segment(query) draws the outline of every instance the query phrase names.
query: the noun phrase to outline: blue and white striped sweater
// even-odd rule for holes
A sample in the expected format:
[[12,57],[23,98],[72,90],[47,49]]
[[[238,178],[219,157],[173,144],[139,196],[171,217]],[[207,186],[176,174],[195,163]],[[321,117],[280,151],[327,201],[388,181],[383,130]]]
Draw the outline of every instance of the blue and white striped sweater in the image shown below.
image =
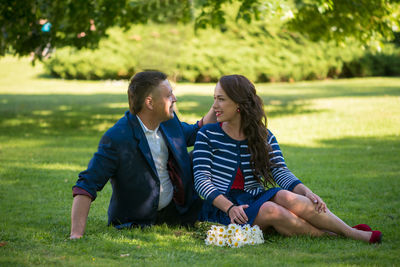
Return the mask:
[[[230,138],[222,129],[218,123],[203,126],[198,133],[194,148],[193,156],[194,174],[194,183],[196,191],[205,199],[211,203],[218,195],[227,193],[231,187],[239,167],[244,175],[244,191],[245,191],[255,196],[265,191],[264,187],[256,180],[253,174],[250,163],[250,156],[247,144],[247,140],[239,141]],[[274,166],[271,171],[274,180],[282,189],[291,190],[301,181],[293,175],[286,165],[279,146],[274,135],[268,129],[268,142],[272,148],[272,152],[270,152],[270,159]]]

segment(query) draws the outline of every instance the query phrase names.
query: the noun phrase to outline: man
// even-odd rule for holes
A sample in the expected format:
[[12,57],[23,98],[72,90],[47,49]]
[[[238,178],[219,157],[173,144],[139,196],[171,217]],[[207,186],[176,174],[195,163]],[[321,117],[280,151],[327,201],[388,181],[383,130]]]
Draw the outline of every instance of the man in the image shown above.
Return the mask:
[[132,79],[128,87],[129,110],[115,125],[106,132],[100,141],[97,151],[91,160],[86,171],[80,172],[78,181],[73,188],[74,198],[71,213],[71,239],[81,238],[83,235],[91,203],[109,179],[113,190],[108,211],[108,224],[119,228],[141,226],[163,223],[190,225],[194,223],[201,205],[201,201],[194,192],[191,160],[187,152],[187,147],[194,144],[197,132],[203,123],[215,122],[216,118],[211,108],[205,117],[194,125],[190,125],[179,121],[173,110],[173,106],[176,100],[166,74],[156,71],[147,71],[136,74]]

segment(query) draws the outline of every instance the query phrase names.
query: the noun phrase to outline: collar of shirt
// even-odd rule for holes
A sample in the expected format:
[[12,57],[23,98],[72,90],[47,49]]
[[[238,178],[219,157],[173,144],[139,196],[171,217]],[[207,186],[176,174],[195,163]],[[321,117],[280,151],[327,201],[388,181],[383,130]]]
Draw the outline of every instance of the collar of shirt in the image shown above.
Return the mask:
[[137,118],[145,134],[152,134],[157,133],[158,129],[159,131],[159,125],[155,130],[151,130],[146,127],[138,115],[136,115]]

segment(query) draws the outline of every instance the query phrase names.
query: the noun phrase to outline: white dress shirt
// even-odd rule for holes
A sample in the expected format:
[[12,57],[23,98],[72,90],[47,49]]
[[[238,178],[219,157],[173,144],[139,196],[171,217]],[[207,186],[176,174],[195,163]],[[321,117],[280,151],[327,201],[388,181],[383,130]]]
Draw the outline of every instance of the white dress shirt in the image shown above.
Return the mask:
[[146,127],[138,116],[137,117],[144,132],[149,145],[152,156],[160,181],[160,194],[159,201],[158,210],[160,210],[168,205],[171,201],[173,197],[173,186],[171,182],[167,168],[168,154],[168,149],[164,139],[158,127],[154,130],[150,130]]

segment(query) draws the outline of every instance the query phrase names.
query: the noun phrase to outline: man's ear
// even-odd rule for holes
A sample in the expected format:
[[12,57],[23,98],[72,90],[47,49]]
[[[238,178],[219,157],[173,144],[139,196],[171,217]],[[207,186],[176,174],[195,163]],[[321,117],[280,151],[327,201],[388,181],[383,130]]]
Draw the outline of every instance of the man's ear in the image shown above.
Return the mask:
[[145,105],[147,109],[152,110],[153,110],[153,98],[151,96],[147,96],[144,101],[144,105]]

